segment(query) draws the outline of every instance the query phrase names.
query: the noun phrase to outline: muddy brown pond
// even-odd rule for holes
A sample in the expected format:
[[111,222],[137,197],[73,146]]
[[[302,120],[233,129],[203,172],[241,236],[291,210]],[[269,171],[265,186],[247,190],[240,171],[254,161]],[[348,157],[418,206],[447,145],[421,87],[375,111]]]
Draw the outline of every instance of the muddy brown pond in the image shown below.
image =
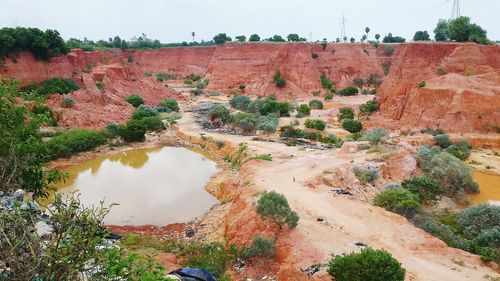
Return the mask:
[[113,203],[120,204],[112,207],[104,222],[105,224],[122,225],[151,225],[162,226],[172,223],[187,222],[201,216],[216,203],[217,199],[205,190],[206,183],[219,169],[215,163],[196,153],[184,148],[170,147],[132,150],[94,159],[65,169],[69,176],[65,183],[59,184],[57,193],[64,195],[75,192],[80,193],[80,199],[84,206],[99,205],[100,201],[104,200],[106,205]]

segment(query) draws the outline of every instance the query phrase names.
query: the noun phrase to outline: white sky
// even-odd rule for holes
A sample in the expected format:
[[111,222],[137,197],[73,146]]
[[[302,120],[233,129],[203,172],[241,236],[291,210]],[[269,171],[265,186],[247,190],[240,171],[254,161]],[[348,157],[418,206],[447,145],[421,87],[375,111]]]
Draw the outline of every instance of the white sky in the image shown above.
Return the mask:
[[[452,3],[444,0],[255,0],[77,0],[0,0],[0,27],[14,27],[18,26],[57,29],[65,39],[72,37],[81,38],[86,37],[93,40],[106,39],[115,35],[128,39],[143,32],[150,38],[166,42],[191,41],[191,31],[196,32],[196,40],[209,40],[217,33],[224,32],[233,38],[242,34],[248,36],[253,33],[258,33],[263,39],[278,33],[284,37],[290,33],[296,33],[309,39],[311,31],[313,40],[319,40],[326,37],[331,41],[340,36],[340,19],[344,13],[347,19],[346,32],[348,37],[355,37],[358,41],[367,25],[371,28],[370,39],[377,33],[383,35],[390,32],[411,39],[416,30],[428,30],[431,35],[439,18],[450,18]],[[493,40],[500,40],[500,0],[461,0],[461,13],[469,17],[488,31],[488,37]]]

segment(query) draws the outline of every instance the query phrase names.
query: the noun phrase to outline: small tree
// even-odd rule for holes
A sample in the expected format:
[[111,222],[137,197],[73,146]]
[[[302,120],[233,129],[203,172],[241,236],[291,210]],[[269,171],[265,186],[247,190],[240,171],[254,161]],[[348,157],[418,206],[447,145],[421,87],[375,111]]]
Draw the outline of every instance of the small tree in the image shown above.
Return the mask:
[[278,69],[273,76],[273,80],[277,87],[281,88],[285,87],[286,83],[286,82],[282,77],[281,73]]
[[309,116],[310,114],[310,107],[306,104],[302,104],[297,108],[297,112],[302,116]]
[[252,42],[259,42],[260,40],[260,36],[256,34],[252,34],[249,38],[249,40],[247,41]]
[[251,102],[251,100],[248,96],[240,95],[236,95],[229,102],[232,107],[236,109],[244,111],[247,110],[248,107]]
[[126,98],[126,102],[127,102],[135,107],[139,107],[140,105],[144,104],[144,101],[142,97],[136,94],[132,94]]
[[405,270],[397,260],[393,258],[391,254],[384,250],[375,250],[371,248],[365,248],[359,253],[344,254],[344,255],[334,257],[330,262],[328,272],[331,276],[334,276],[336,281],[404,281],[405,277]]
[[448,28],[449,22],[448,20],[440,19],[435,29],[434,30],[435,36],[435,40],[438,41],[448,41],[449,39]]
[[381,34],[376,34],[375,37],[377,41],[378,43],[381,36],[379,35]]
[[417,31],[414,36],[413,39],[413,41],[430,41],[430,36],[428,32],[426,31]]
[[209,119],[213,126],[220,126],[227,122],[231,119],[231,117],[228,110],[225,106],[219,104],[211,107],[208,114]]
[[137,120],[131,119],[127,124],[123,129],[124,130],[120,130],[120,134],[123,139],[128,142],[137,142],[144,141],[145,139],[146,127],[142,124],[141,120]]
[[273,240],[265,238],[266,237],[257,237],[253,239],[252,244],[250,247],[244,247],[242,251],[242,257],[245,259],[251,259],[256,257],[271,258],[275,256],[275,244]]
[[306,128],[316,129],[317,130],[322,131],[325,129],[326,125],[325,121],[318,119],[310,120],[312,119],[307,119],[304,124]]
[[353,37],[351,37],[350,40],[351,43],[355,43],[355,38]]
[[381,207],[387,210],[404,216],[408,218],[413,217],[416,212],[420,209],[420,205],[418,196],[410,192],[409,190],[401,188],[389,189],[382,192],[376,195],[374,199],[374,205]]
[[236,36],[235,39],[239,42],[245,42],[246,40],[246,36],[242,35],[238,36]]
[[229,37],[225,34],[227,33],[220,33],[215,36],[214,37],[213,39],[216,44],[223,44],[228,41],[232,41],[231,37]]
[[356,133],[361,131],[362,129],[362,124],[360,121],[351,119],[344,119],[342,122],[342,128],[351,133]]
[[354,111],[352,108],[348,107],[343,107],[339,109],[339,114],[338,112],[337,117],[339,122],[345,119],[354,119]]
[[370,28],[368,27],[365,28],[366,37],[365,40],[367,38],[370,31]]
[[328,42],[326,38],[324,38],[321,43],[321,44],[323,51],[327,48],[328,44]]
[[311,100],[309,103],[309,107],[312,109],[323,109],[323,103],[319,100]]
[[282,226],[286,224],[292,229],[296,227],[299,220],[299,217],[297,213],[291,209],[286,198],[281,194],[272,191],[262,195],[258,202],[258,205],[256,211],[264,220],[269,219],[271,220],[279,226],[280,231],[282,230]]
[[419,197],[421,203],[432,203],[436,201],[437,196],[442,195],[444,191],[444,187],[435,180],[424,176],[420,177],[413,177],[409,179],[402,182],[402,187],[408,190]]

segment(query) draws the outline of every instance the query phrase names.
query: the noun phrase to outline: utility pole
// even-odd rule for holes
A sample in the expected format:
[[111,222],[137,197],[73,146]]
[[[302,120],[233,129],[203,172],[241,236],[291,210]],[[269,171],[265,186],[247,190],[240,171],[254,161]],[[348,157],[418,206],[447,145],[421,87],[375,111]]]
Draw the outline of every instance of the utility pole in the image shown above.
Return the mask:
[[344,14],[343,15],[341,19],[340,18],[341,32],[341,37],[339,38],[344,38],[346,35],[345,29],[345,25],[347,22],[347,21]]
[[309,42],[311,42],[312,44],[313,40],[312,38],[313,34],[312,31],[310,31],[309,36]]
[[456,19],[456,18],[460,17],[461,12],[460,11],[460,0],[453,0],[453,4],[452,9],[451,16],[450,20]]

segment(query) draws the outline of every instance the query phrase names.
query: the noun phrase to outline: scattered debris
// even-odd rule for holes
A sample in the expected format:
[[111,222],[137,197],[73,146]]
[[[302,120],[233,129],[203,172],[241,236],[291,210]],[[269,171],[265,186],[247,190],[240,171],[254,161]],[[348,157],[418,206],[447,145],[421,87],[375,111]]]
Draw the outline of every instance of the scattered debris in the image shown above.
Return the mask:
[[331,189],[331,191],[337,193],[339,195],[351,195],[353,194],[349,191],[345,189]]

